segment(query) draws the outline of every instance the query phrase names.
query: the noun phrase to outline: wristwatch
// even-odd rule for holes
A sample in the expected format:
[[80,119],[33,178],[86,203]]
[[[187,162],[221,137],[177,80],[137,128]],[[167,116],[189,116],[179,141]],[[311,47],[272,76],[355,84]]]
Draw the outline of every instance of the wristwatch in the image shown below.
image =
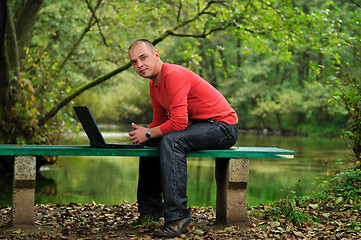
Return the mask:
[[149,127],[146,131],[145,137],[146,136],[149,140],[151,137],[151,135],[149,131],[150,131]]

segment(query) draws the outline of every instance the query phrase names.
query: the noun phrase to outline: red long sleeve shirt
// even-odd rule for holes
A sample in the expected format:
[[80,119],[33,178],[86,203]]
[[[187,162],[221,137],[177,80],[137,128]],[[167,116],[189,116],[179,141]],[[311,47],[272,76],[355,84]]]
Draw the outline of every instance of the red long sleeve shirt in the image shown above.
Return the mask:
[[153,118],[152,122],[149,126],[149,128],[160,126],[160,129],[163,134],[173,131],[178,131],[183,130],[189,125],[196,121],[210,119],[228,123],[229,124],[237,124],[238,120],[236,112],[231,107],[223,95],[210,84],[199,76],[188,69],[178,65],[164,63],[162,67],[162,72],[160,82],[158,86],[151,80],[149,85],[150,89],[151,102],[153,109]]

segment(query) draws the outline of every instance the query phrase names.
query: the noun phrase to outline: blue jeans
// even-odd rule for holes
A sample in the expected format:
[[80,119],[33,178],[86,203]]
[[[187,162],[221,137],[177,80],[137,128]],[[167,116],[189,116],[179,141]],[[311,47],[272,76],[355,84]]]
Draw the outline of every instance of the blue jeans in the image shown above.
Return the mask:
[[[237,125],[231,125],[217,121],[205,120],[205,121],[193,124],[182,131],[169,132],[159,139],[152,139],[145,144],[154,147],[154,143],[158,144],[159,150],[159,157],[141,157],[139,164],[139,174],[137,198],[138,198],[138,209],[141,214],[152,214],[164,211],[164,218],[166,222],[172,222],[186,217],[190,214],[187,208],[187,196],[186,192],[187,180],[187,162],[186,157],[189,152],[197,150],[208,149],[228,149],[236,143],[238,136],[238,129]],[[163,196],[164,202],[162,201]]]

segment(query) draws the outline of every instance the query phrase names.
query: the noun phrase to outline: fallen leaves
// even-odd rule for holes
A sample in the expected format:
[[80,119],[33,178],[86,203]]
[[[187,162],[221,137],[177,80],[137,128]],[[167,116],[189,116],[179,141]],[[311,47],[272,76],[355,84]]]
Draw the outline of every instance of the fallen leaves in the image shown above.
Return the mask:
[[[361,215],[358,209],[350,205],[341,205],[337,208],[332,204],[332,208],[328,207],[328,202],[317,203],[310,199],[308,204],[303,205],[297,205],[297,210],[310,216],[312,220],[299,225],[286,220],[282,215],[275,219],[274,219],[265,213],[269,212],[270,207],[262,204],[256,207],[251,207],[250,212],[254,222],[250,231],[253,237],[260,239],[361,239],[361,234],[360,230],[361,224]],[[260,229],[264,229],[264,231],[260,231]]]
[[[214,209],[210,207],[191,208],[193,219],[191,223],[178,239],[361,239],[361,218],[359,210],[346,205],[335,208],[327,208],[327,202],[319,203],[310,201],[305,207],[299,209],[311,216],[313,221],[298,225],[289,221],[282,215],[276,220],[263,213],[271,207],[267,205],[260,205],[256,207],[251,207],[248,212],[250,217],[250,226],[246,228],[235,226],[224,226],[215,224],[216,215]],[[0,206],[0,239],[126,239],[152,239],[153,230],[162,225],[162,223],[134,226],[133,222],[138,217],[137,204],[125,202],[121,204],[108,206],[94,203],[88,204],[81,204],[71,203],[63,205],[59,204],[44,204],[35,206],[35,221],[37,229],[29,231],[22,229],[11,229],[6,227],[11,220],[11,207]]]

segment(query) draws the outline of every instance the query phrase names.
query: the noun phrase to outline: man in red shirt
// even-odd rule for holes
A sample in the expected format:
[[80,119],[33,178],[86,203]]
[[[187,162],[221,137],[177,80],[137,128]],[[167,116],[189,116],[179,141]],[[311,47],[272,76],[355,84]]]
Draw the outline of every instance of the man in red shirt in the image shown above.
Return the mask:
[[164,213],[165,224],[153,236],[171,238],[179,236],[191,221],[191,215],[187,207],[186,187],[187,183],[187,166],[186,157],[188,152],[203,149],[225,149],[234,145],[238,138],[237,115],[222,94],[206,81],[191,71],[178,65],[163,63],[156,48],[147,40],[142,39],[133,42],[128,51],[130,61],[138,75],[151,80],[149,84],[150,90],[151,102],[153,109],[153,121],[147,128],[132,123],[132,130],[129,135],[134,144],[140,144],[151,145],[155,143],[159,146],[159,158],[141,158],[139,164],[138,197],[138,209],[140,213],[140,220],[150,218],[157,220]]

